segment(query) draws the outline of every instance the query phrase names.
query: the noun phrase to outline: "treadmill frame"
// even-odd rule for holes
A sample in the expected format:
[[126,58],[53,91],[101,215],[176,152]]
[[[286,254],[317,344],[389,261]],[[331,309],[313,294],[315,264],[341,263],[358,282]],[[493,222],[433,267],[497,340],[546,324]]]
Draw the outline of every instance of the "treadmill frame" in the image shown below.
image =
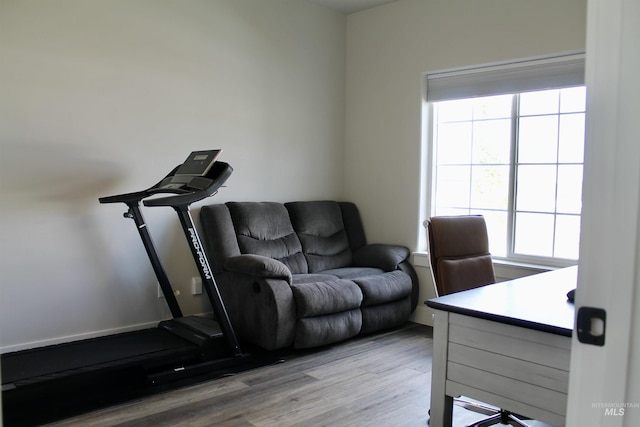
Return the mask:
[[[189,207],[192,203],[214,195],[234,170],[226,163],[216,161],[204,177],[193,177],[195,187],[163,185],[173,178],[180,165],[157,184],[143,191],[100,198],[100,203],[124,203],[129,207],[123,217],[133,219],[174,320],[160,322],[159,327],[20,351],[2,355],[3,382],[2,391],[4,422],[13,425],[30,425],[66,417],[72,414],[127,400],[198,380],[214,378],[229,372],[233,366],[247,361],[238,341],[211,270],[206,253],[192,219]],[[222,337],[205,335],[192,339],[184,339],[203,318],[194,323],[184,317],[159,257],[140,208],[141,201],[146,206],[171,206],[176,211],[226,345],[224,350],[214,346]],[[130,354],[122,358],[94,361],[95,357],[85,357],[84,365],[78,356],[78,367],[68,366],[61,371],[47,372],[40,371],[30,377],[20,369],[21,361],[31,357],[41,357],[45,363],[61,351],[73,349],[81,353],[105,346],[123,346],[122,341],[134,336],[141,340],[150,339],[158,342],[158,349],[141,354]],[[144,199],[163,192],[173,194],[167,197]],[[163,347],[164,341],[174,342],[167,348]],[[48,411],[57,411],[57,415],[47,416]],[[39,407],[39,411],[33,411],[34,405]],[[168,333],[167,341],[161,337]]]

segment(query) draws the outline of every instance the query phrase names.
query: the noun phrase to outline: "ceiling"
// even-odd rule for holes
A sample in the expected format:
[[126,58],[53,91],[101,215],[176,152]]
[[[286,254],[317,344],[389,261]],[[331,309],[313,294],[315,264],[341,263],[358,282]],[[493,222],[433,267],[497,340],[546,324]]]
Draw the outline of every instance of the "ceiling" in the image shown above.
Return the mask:
[[307,1],[327,7],[345,14],[356,12],[380,5],[393,2],[397,0],[307,0]]

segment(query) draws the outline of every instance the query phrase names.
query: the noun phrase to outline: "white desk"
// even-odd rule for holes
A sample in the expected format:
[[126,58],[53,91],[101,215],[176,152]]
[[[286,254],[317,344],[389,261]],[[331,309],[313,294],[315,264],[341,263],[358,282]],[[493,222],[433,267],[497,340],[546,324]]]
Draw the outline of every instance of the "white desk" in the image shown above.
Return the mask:
[[568,388],[571,340],[574,318],[574,306],[566,300],[566,293],[577,285],[577,267],[570,267],[428,300],[427,305],[435,309],[430,421],[431,427],[451,426],[453,396],[467,396],[534,419],[558,426],[564,425]]

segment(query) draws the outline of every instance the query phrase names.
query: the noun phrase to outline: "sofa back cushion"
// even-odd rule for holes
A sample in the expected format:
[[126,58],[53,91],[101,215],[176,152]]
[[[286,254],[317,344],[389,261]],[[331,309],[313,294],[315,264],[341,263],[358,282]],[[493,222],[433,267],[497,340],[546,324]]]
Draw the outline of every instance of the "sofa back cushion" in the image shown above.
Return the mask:
[[347,236],[339,203],[334,201],[310,201],[306,202],[293,202],[284,204],[289,212],[292,225],[300,240],[310,273],[348,266],[352,264],[352,254]]
[[365,235],[364,230],[358,209],[354,203],[350,202],[338,202],[341,210],[343,222],[351,250],[354,254],[359,249],[367,244],[367,241]]
[[229,202],[225,204],[228,207],[233,224],[239,248],[242,254],[253,254],[260,255],[275,259],[285,264],[293,274],[308,273],[308,266],[302,251],[301,243],[292,226],[288,213],[283,204],[274,202]]

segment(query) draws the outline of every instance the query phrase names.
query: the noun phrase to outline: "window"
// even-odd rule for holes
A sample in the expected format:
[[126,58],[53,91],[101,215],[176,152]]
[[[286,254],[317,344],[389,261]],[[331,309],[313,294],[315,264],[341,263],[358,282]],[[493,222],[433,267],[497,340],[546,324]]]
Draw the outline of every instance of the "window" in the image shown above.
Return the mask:
[[[540,90],[528,86],[526,90],[507,93],[503,90],[493,90],[499,94],[484,96],[475,96],[438,99],[430,103],[431,121],[431,137],[433,157],[431,211],[433,215],[457,215],[480,214],[485,217],[489,231],[491,251],[494,256],[523,261],[546,263],[567,263],[577,259],[579,243],[586,93],[584,86],[564,81],[567,86]],[[474,70],[474,78],[484,75]],[[454,77],[460,83],[460,73]],[[527,67],[519,67],[520,72]]]

